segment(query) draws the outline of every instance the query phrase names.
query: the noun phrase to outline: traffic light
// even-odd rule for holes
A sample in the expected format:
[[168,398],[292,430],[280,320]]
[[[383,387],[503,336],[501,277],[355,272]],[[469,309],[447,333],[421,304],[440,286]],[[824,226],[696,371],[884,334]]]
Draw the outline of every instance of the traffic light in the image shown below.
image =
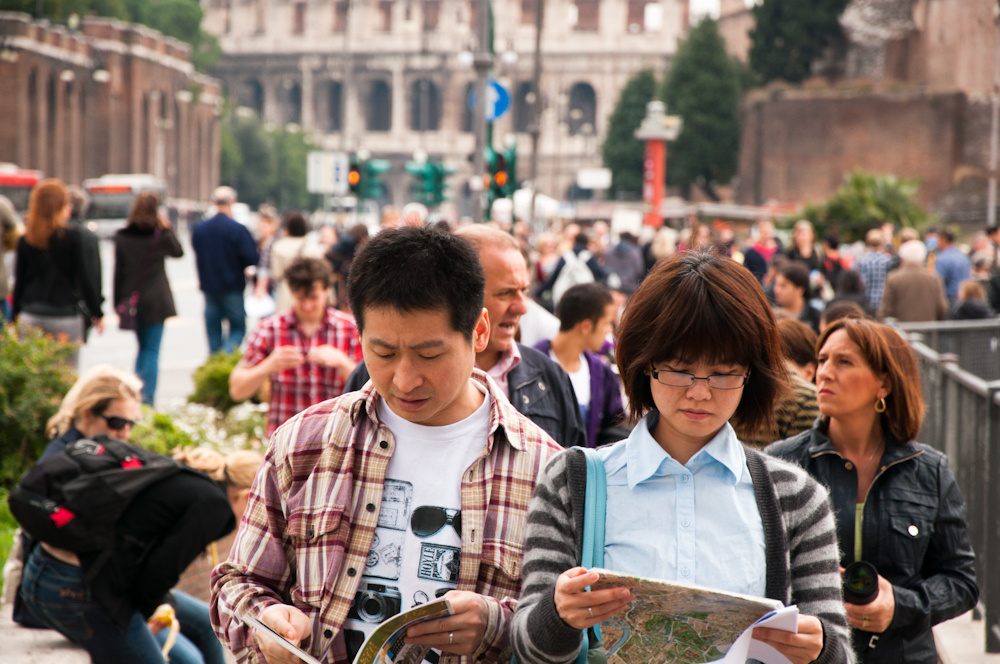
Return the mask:
[[490,146],[486,147],[485,155],[486,163],[489,169],[490,178],[488,190],[488,202],[491,207],[495,199],[511,197],[518,187],[516,171],[517,148],[516,143],[511,143],[508,147],[498,152]]
[[385,195],[385,188],[380,177],[391,169],[391,165],[387,160],[364,158],[356,155],[351,158],[349,163],[348,182],[351,193],[360,199],[377,199]]
[[447,177],[454,174],[455,169],[438,161],[413,161],[406,164],[406,170],[414,179],[412,190],[415,200],[429,207],[434,207],[440,204],[449,197],[447,191],[448,187]]

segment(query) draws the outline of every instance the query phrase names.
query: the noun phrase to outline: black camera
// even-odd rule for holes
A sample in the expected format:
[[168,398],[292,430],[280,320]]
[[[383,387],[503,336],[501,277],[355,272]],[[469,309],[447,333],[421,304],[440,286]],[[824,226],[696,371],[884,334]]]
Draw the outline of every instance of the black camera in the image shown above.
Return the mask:
[[398,614],[401,610],[402,598],[398,588],[394,587],[362,581],[361,588],[356,594],[354,602],[348,614],[348,619],[353,619],[375,624],[379,624],[389,618]]
[[852,604],[861,605],[870,603],[879,596],[878,573],[874,565],[864,561],[857,561],[847,566],[843,574],[843,591],[844,601]]

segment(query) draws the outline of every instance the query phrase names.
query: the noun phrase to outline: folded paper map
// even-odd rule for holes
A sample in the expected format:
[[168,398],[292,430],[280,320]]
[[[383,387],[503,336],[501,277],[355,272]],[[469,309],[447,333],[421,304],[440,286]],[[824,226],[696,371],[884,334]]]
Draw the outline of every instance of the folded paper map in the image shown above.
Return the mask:
[[417,606],[410,610],[396,615],[381,623],[365,641],[354,660],[353,664],[421,664],[430,649],[426,646],[408,645],[403,642],[408,629],[416,624],[452,615],[453,611],[449,599],[441,599]]
[[769,664],[785,664],[788,660],[759,641],[752,641],[749,630],[764,618],[768,627],[794,632],[797,621],[797,607],[784,608],[781,602],[687,584],[626,575],[598,568],[591,570],[600,574],[600,579],[591,586],[592,590],[621,587],[629,588],[635,598],[623,611],[600,624],[602,642],[610,664],[703,664],[719,662],[743,664],[749,656]]

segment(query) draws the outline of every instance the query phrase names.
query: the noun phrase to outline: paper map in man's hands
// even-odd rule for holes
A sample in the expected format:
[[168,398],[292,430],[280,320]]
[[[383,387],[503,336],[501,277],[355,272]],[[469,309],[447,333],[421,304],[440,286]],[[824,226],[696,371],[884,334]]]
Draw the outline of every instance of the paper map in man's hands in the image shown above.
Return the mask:
[[601,578],[590,587],[595,590],[620,587],[627,587],[635,598],[624,611],[602,623],[600,627],[603,646],[607,652],[609,664],[701,664],[722,660],[741,634],[761,618],[783,607],[780,602],[772,600],[716,590],[694,585],[631,576],[594,568]]

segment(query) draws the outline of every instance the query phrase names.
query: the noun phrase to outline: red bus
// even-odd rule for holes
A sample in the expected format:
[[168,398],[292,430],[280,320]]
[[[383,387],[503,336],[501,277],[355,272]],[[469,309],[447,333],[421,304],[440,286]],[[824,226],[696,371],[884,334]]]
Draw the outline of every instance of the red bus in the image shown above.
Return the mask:
[[21,169],[12,164],[1,163],[0,168],[0,194],[10,199],[17,211],[24,212],[28,209],[30,193],[34,186],[42,180],[42,172],[35,170]]

